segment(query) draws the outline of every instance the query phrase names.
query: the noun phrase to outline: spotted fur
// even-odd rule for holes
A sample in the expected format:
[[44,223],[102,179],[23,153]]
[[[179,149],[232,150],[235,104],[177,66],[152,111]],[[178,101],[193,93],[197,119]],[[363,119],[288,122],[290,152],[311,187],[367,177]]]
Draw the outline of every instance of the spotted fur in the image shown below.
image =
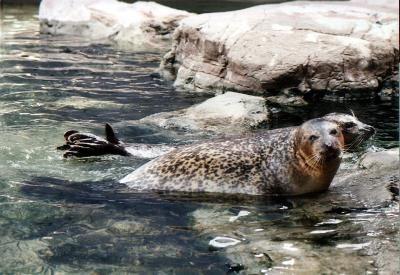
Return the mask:
[[[315,119],[306,122],[300,126],[270,131],[266,131],[243,137],[238,137],[209,141],[177,149],[151,161],[141,167],[121,180],[122,183],[126,183],[133,188],[143,190],[165,190],[195,192],[242,193],[255,195],[280,194],[294,195],[325,190],[327,189],[340,164],[340,154],[344,144],[343,136],[340,128],[337,123],[322,119]],[[315,155],[319,156],[323,161],[318,163],[309,160]],[[311,142],[310,135],[317,135],[319,140]],[[332,160],[325,157],[331,153],[336,155]]]

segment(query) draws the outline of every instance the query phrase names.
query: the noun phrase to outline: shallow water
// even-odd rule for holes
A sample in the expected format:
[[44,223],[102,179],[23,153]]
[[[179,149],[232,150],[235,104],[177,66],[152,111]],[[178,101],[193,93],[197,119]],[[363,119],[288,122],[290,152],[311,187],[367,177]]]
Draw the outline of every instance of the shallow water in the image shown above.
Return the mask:
[[[147,274],[219,274],[242,268],[234,265],[244,262],[243,257],[252,257],[254,265],[245,267],[247,271],[260,272],[262,268],[274,272],[300,270],[306,272],[339,272],[357,273],[375,270],[368,258],[359,256],[363,246],[374,238],[373,231],[369,237],[363,226],[374,215],[386,215],[381,209],[371,214],[367,209],[355,209],[345,214],[329,211],[338,206],[349,208],[352,202],[343,194],[332,192],[308,198],[269,200],[244,197],[236,198],[151,194],[134,194],[116,181],[142,164],[144,160],[112,156],[82,160],[63,160],[55,148],[63,142],[62,135],[68,129],[86,130],[99,134],[105,122],[115,124],[122,140],[129,142],[167,143],[188,143],[192,137],[134,125],[128,122],[153,113],[187,107],[206,98],[188,93],[175,92],[170,86],[152,74],[157,67],[161,57],[160,53],[132,53],[101,42],[93,44],[68,38],[43,36],[38,33],[37,8],[28,6],[18,7],[4,6],[1,11],[0,64],[0,252],[0,273],[86,273],[91,271],[101,274],[128,272]],[[389,101],[381,103],[354,103],[341,104],[325,102],[302,113],[282,114],[272,127],[298,124],[302,120],[334,111],[354,110],[361,120],[378,128],[378,133],[368,146],[393,147],[398,139],[397,104]],[[209,249],[208,243],[212,238],[224,235],[241,240],[241,244],[224,250]],[[249,215],[230,222],[241,211],[248,211]],[[325,260],[332,256],[343,265],[336,265]],[[273,265],[265,256],[258,253],[268,253],[273,261]],[[323,234],[330,234],[329,242],[324,241]],[[249,246],[257,247],[250,251]],[[222,9],[217,5],[214,10]]]

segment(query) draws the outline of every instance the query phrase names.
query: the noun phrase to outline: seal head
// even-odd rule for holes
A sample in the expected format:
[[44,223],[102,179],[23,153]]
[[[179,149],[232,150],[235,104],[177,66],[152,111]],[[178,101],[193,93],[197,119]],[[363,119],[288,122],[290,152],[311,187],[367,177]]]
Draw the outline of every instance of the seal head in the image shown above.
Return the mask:
[[336,123],[340,126],[342,133],[344,137],[344,142],[348,151],[354,149],[369,138],[376,133],[375,128],[358,120],[356,116],[342,113],[329,113],[322,118]]
[[336,123],[320,118],[306,121],[296,130],[294,147],[296,160],[293,164],[293,179],[298,178],[298,180],[294,180],[295,186],[291,193],[298,194],[327,190],[331,182],[339,167],[344,146],[344,138],[340,126]]
[[344,138],[338,125],[320,118],[311,120],[301,125],[297,131],[296,137],[298,141],[298,147],[299,152],[314,162],[328,162],[336,159],[340,156],[344,143]]

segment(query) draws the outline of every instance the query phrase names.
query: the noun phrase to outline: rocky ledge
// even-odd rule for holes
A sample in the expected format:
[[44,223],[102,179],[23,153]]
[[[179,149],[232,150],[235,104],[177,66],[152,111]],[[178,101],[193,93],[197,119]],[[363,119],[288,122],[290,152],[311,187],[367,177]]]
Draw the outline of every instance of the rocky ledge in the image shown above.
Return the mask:
[[193,14],[188,12],[174,9],[152,2],[144,2],[140,1],[130,4],[113,0],[43,0],[40,5],[39,12],[40,27],[42,33],[57,35],[70,35],[83,37],[91,41],[96,40],[113,40],[119,44],[129,46],[130,49],[166,48],[170,45],[172,32],[177,26],[181,19]]
[[266,105],[266,100],[261,97],[253,96],[232,92],[228,92],[224,94],[218,95],[203,102],[185,109],[169,112],[164,112],[151,115],[139,120],[139,124],[145,124],[171,130],[175,130],[189,132],[200,132],[225,134],[243,132],[250,129],[259,127],[267,123],[271,119],[269,110]]
[[357,2],[316,2],[294,2],[270,5],[262,5],[237,11],[196,15],[184,19],[174,33],[172,49],[164,57],[160,69],[162,75],[172,80],[177,88],[199,91],[233,90],[248,93],[256,93],[268,96],[299,96],[307,100],[321,97],[326,93],[355,96],[371,95],[366,91],[375,91],[380,88],[384,80],[396,73],[398,64],[399,41],[398,26],[398,7],[390,8]]
[[354,166],[340,169],[333,180],[331,189],[339,192],[351,194],[356,197],[358,201],[362,202],[362,206],[370,208],[379,207],[388,207],[394,200],[398,200],[399,184],[399,174],[398,169],[400,165],[399,156],[399,148],[395,148],[376,152],[368,152],[362,155],[359,160]]

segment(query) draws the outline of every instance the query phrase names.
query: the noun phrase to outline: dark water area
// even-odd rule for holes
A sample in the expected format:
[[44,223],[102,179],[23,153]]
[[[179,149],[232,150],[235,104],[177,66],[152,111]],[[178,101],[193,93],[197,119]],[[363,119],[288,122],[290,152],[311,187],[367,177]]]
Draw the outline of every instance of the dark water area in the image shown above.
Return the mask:
[[[345,195],[334,191],[302,198],[272,198],[236,197],[184,194],[135,193],[116,181],[146,162],[140,159],[111,156],[81,160],[64,160],[55,148],[63,142],[63,133],[68,129],[84,130],[100,134],[105,122],[110,122],[116,127],[122,140],[129,142],[164,143],[170,144],[191,142],[192,137],[135,125],[132,121],[157,112],[176,110],[201,102],[210,96],[174,91],[170,84],[154,75],[162,56],[159,52],[130,52],[105,43],[95,43],[63,37],[40,36],[37,15],[37,6],[8,6],[3,4],[0,15],[0,253],[0,273],[47,274],[108,274],[112,273],[161,274],[223,274],[241,268],[237,264],[247,261],[255,264],[245,268],[249,274],[267,270],[270,274],[289,273],[301,269],[306,274],[334,273],[365,274],[376,271],[366,257],[360,257],[363,247],[375,236],[363,230],[361,225],[368,223],[377,215],[384,215],[384,211],[359,208]],[[375,102],[371,101],[338,103],[326,101],[300,112],[283,113],[274,121],[273,128],[299,124],[304,120],[334,111],[347,112],[351,108],[361,120],[376,127],[378,132],[368,146],[390,148],[398,145],[398,104],[394,101]],[[196,12],[229,10],[243,7],[254,2],[240,1],[166,1],[160,2],[176,8],[186,8]],[[209,241],[218,236],[226,236],[240,240],[243,245],[225,250],[209,249]],[[260,246],[268,248],[274,264],[258,253]],[[340,206],[348,212],[333,211]]]
[[278,128],[286,126],[298,125],[305,121],[316,117],[320,117],[326,114],[334,112],[348,113],[349,114],[353,112],[359,120],[370,125],[374,126],[377,131],[376,133],[369,143],[369,146],[375,146],[381,148],[391,148],[399,146],[399,111],[398,98],[394,98],[387,101],[376,101],[375,99],[365,100],[358,102],[351,101],[341,102],[335,102],[326,100],[297,112],[284,113],[278,114],[271,127],[274,128]]

